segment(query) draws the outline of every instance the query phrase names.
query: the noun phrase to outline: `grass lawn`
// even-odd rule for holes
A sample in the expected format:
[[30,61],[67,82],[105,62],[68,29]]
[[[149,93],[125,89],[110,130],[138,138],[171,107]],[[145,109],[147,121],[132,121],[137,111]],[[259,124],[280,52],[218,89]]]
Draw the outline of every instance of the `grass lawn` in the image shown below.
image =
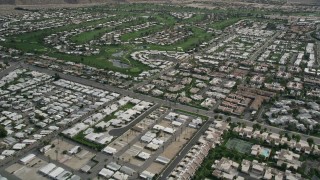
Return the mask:
[[173,26],[177,21],[178,20],[174,17],[170,15],[164,14],[159,14],[155,16],[155,18],[158,22],[163,23],[167,26]]
[[70,40],[75,43],[78,44],[84,44],[92,40],[97,39],[103,35],[103,34],[108,32],[111,29],[105,28],[101,28],[99,29],[95,29],[91,31],[84,32],[77,35],[71,37]]
[[112,62],[110,61],[109,60],[112,54],[118,51],[119,47],[117,46],[110,46],[105,49],[101,50],[100,54],[91,56],[79,56],[69,55],[61,53],[54,53],[48,54],[52,57],[69,61],[80,63],[101,69],[111,70],[114,71],[133,76],[135,76],[145,70],[149,70],[151,68],[141,63],[130,58],[130,53],[126,56],[120,59],[131,66],[128,68],[122,68],[114,66]]
[[196,113],[193,113],[191,112],[178,109],[173,110],[178,113],[180,113],[193,116],[202,118],[204,120],[208,120],[209,119],[208,116],[204,116]]
[[183,22],[187,23],[191,23],[195,22],[196,23],[200,21],[204,20],[204,19],[206,15],[204,14],[195,14],[197,15],[193,15],[191,18],[183,20]]
[[240,20],[242,19],[240,18],[228,18],[230,19],[215,22],[211,24],[211,27],[215,29],[222,30],[231,25],[239,21]]
[[121,111],[125,111],[134,107],[136,105],[130,102],[128,102],[128,103],[121,107],[118,111],[123,110]]
[[22,42],[10,41],[12,42],[5,42],[4,46],[11,47],[17,49],[23,49],[24,52],[26,52],[38,54],[44,53],[48,51],[50,49],[37,42],[33,42],[29,43],[24,41]]
[[53,51],[54,50],[50,47],[44,44],[44,40],[43,39],[51,34],[63,31],[68,31],[77,28],[85,26],[87,26],[99,24],[107,21],[108,19],[109,18],[105,18],[99,20],[81,23],[79,24],[71,24],[67,26],[64,26],[51,29],[42,30],[26,33],[21,34],[8,37],[6,42],[0,43],[2,45],[6,47],[13,48],[15,48],[24,52],[28,52],[35,53],[40,52]]
[[157,45],[151,44],[153,45],[148,45],[149,48],[155,50],[164,50],[173,51],[177,50],[177,47],[181,47],[183,51],[184,51],[197,47],[197,45],[198,45],[204,41],[214,37],[210,34],[208,34],[205,30],[195,27],[190,28],[192,29],[193,35],[189,37],[185,40],[183,40],[174,44],[170,45],[166,45],[162,46],[161,45]]
[[148,34],[152,34],[156,32],[161,31],[163,28],[163,26],[159,25],[156,25],[152,26],[148,28],[142,30],[129,33],[125,34],[120,37],[121,41],[125,41],[134,40],[135,38],[139,38],[144,36]]
[[[109,32],[119,29],[127,28],[131,26],[141,24],[146,22],[146,19],[140,18],[139,18],[136,20],[130,21],[114,27],[111,27],[97,28],[91,31],[84,32],[77,35],[71,37],[70,39],[71,41],[76,43],[77,44],[83,44],[88,42],[92,40],[100,38],[103,34]],[[117,19],[123,18],[122,17],[122,16],[118,16]]]
[[[50,46],[44,43],[44,38],[49,35],[63,31],[69,31],[73,29],[89,26],[94,27],[99,24],[125,17],[133,16],[138,18],[130,22],[124,23],[112,29],[104,28],[100,29],[96,29],[92,31],[84,32],[76,36],[70,37],[72,41],[78,44],[82,44],[99,37],[103,34],[108,31],[125,28],[130,26],[144,23],[148,21],[154,21],[159,23],[159,24],[143,30],[126,34],[125,34],[120,38],[125,41],[139,37],[140,37],[146,34],[151,34],[173,26],[178,22],[184,22],[188,24],[202,20],[206,16],[203,14],[198,14],[187,20],[178,20],[174,17],[166,13],[158,12],[152,14],[139,11],[121,11],[121,9],[128,7],[122,4],[119,12],[115,11],[110,12],[110,14],[118,14],[114,17],[103,17],[102,19],[93,21],[83,22],[79,24],[70,24],[60,27],[26,33],[19,35],[14,35],[6,38],[7,42],[1,42],[0,45],[10,48],[14,48],[26,53],[28,52],[38,54],[38,55],[43,54],[63,60],[80,63],[101,69],[110,70],[133,76],[137,75],[143,71],[151,69],[149,67],[141,63],[130,58],[130,54],[138,46],[132,45],[116,45],[97,47],[101,49],[101,54],[90,56],[76,56],[57,52],[57,50]],[[187,51],[188,50],[196,47],[205,40],[212,38],[212,34],[208,34],[205,30],[191,26],[191,30],[193,31],[193,35],[186,39],[175,44],[163,46],[151,44],[147,45],[149,49],[160,50],[178,50],[178,47],[182,47],[179,50]],[[113,63],[110,61],[112,53],[116,52],[124,49],[127,53],[122,57],[116,58],[119,60],[129,64],[130,68],[124,68],[113,66]],[[148,5],[137,5],[129,8],[141,9],[145,10]],[[97,7],[89,9],[93,12],[101,10],[102,11],[106,10],[102,8]],[[150,7],[156,7],[167,11],[166,6],[152,6]],[[150,19],[142,18],[141,15],[150,16]]]
[[[81,63],[97,68],[110,70],[123,73],[128,75],[135,76],[142,72],[142,71],[150,69],[149,67],[139,62],[124,56],[121,60],[128,62],[132,66],[129,68],[122,68],[114,66],[112,62],[109,59],[113,53],[117,52],[120,49],[131,50],[133,47],[121,46],[110,46],[101,49],[101,53],[97,55],[91,56],[80,56],[70,55],[62,53],[56,52],[56,50],[51,47],[44,44],[43,39],[50,34],[55,33],[62,31],[66,31],[75,28],[80,27],[80,25],[86,26],[89,25],[93,25],[107,21],[106,19],[102,19],[95,21],[82,23],[78,25],[72,25],[45,30],[32,32],[10,37],[9,37],[7,41],[2,43],[0,43],[6,47],[10,47],[21,50],[21,51],[39,54],[47,53],[47,55],[63,60]],[[98,31],[90,31],[89,34],[82,33],[82,36],[76,38],[80,38],[79,42],[84,42],[89,40],[95,37]]]
[[121,111],[125,111],[129,109],[130,109],[136,105],[130,102],[128,102],[128,103],[121,107],[116,111],[111,114],[104,117],[103,121],[107,122],[113,119],[117,118],[116,114],[115,116],[116,112]]
[[85,134],[82,132],[84,131],[82,131],[72,138],[75,141],[81,144],[85,145],[89,147],[97,150],[100,151],[106,146],[104,145],[99,144],[86,140],[85,138]]

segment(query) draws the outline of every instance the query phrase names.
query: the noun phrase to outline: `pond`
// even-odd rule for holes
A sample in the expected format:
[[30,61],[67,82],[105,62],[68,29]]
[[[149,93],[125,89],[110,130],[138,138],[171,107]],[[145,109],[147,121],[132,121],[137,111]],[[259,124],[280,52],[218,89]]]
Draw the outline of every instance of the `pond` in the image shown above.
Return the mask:
[[114,60],[110,60],[113,64],[113,66],[121,68],[128,68],[131,66],[128,64],[124,63],[119,60],[112,59]]
[[115,57],[121,57],[126,53],[123,51],[119,51],[121,52],[113,53],[112,56]]

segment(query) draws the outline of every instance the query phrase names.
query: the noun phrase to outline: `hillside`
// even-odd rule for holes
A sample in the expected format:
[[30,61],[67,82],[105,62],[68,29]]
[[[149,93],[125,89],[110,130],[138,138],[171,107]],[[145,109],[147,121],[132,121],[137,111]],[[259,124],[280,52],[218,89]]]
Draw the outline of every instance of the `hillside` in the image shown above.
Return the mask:
[[[117,2],[147,2],[172,1],[170,0],[0,0],[0,5],[38,5],[57,4],[83,4],[98,3]],[[319,5],[320,5],[320,1],[318,0],[287,0],[288,3],[299,4]],[[236,2],[240,0],[228,0],[226,1],[232,1]],[[183,0],[177,0],[177,2],[183,2]],[[194,0],[194,2],[200,1],[202,0]],[[247,1],[245,0],[241,0],[242,1]],[[221,0],[216,0],[219,1]],[[213,1],[215,0],[211,0]]]
[[92,3],[100,3],[109,2],[113,0],[0,0],[0,4],[18,5],[37,5],[54,4],[75,4]]

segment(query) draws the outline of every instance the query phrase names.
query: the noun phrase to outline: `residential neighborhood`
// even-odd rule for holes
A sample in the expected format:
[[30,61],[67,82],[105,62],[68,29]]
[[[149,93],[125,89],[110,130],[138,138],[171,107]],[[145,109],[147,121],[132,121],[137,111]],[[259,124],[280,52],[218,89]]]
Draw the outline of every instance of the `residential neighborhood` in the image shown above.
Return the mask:
[[0,1],[0,179],[27,179],[38,180],[47,179],[64,180],[97,179],[196,180],[219,179],[241,180],[250,179],[291,180],[320,179],[320,5],[310,0],[299,2],[292,0],[263,0],[161,1],[121,1],[95,2],[63,1],[40,5],[40,1],[28,4],[27,0],[19,2]]

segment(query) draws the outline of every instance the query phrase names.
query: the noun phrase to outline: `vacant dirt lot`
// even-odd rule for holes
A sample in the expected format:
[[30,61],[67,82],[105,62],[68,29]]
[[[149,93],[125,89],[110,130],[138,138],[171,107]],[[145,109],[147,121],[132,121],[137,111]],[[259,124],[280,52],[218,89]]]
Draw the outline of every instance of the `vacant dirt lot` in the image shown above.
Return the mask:
[[176,155],[181,149],[190,139],[197,130],[192,128],[187,127],[182,133],[179,138],[175,139],[177,140],[175,141],[169,145],[161,155],[162,156],[163,156],[170,159],[174,158]]
[[44,154],[46,155],[44,156],[52,157],[50,158],[54,159],[58,158],[59,163],[63,163],[73,169],[77,170],[81,168],[83,166],[95,156],[93,153],[83,149],[78,153],[74,155],[70,155],[62,153],[65,151],[68,151],[74,147],[75,145],[69,143],[62,140],[57,140],[57,139],[50,143],[55,145],[56,146]]
[[34,180],[41,179],[48,179],[46,178],[40,174],[38,172],[39,169],[48,164],[49,163],[45,161],[38,158],[36,158],[30,162],[26,165],[21,165],[23,164],[16,163],[8,167],[6,170],[8,172],[15,175],[16,176],[21,179],[30,179]]

